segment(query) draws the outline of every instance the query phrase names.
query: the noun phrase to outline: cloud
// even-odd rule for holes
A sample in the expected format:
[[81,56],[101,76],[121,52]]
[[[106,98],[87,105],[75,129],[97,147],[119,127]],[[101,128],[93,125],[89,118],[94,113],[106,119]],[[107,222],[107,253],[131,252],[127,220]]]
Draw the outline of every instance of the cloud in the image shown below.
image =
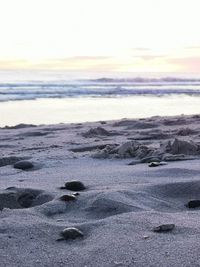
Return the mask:
[[175,66],[179,67],[180,71],[189,72],[200,72],[200,57],[184,57],[180,58],[172,58],[167,61],[171,64],[177,65]]

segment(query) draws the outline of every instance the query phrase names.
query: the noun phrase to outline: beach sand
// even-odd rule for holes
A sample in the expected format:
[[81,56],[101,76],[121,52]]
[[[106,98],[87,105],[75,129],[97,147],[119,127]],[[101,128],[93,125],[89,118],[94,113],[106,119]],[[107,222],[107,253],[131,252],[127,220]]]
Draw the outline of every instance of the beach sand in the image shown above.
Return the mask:
[[[169,267],[176,266],[200,266],[200,219],[199,201],[194,202],[197,207],[192,208],[191,200],[200,200],[200,116],[196,115],[190,116],[162,117],[157,116],[151,118],[134,120],[126,119],[118,121],[104,121],[92,123],[83,123],[48,125],[18,125],[14,127],[0,128],[0,266],[21,267],[35,266],[39,267],[48,266],[88,267],[135,266]],[[61,233],[67,227],[74,227],[84,235],[73,239],[62,240]],[[86,188],[75,188],[73,192],[64,184],[74,180],[81,181]],[[156,232],[154,228],[164,224],[174,224],[174,228],[167,231]],[[72,196],[75,191],[80,193]],[[152,161],[155,167],[150,167]]]

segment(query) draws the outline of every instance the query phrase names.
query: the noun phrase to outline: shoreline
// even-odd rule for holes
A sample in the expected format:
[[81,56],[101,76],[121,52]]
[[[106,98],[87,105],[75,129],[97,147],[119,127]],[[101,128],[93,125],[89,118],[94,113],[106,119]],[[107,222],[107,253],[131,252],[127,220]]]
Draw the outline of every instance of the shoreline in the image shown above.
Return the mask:
[[144,118],[158,115],[163,116],[169,115],[174,116],[178,114],[200,114],[199,97],[193,96],[167,96],[163,97],[155,96],[139,96],[119,98],[77,98],[55,99],[49,99],[27,100],[20,101],[2,102],[0,106],[0,127],[7,125],[11,126],[22,123],[29,124],[34,124],[38,125],[43,124],[70,123],[82,123],[88,121],[93,122],[103,120],[111,120],[123,118]]
[[[180,116],[156,116],[148,118],[104,121],[81,123],[46,125],[20,125],[8,128],[0,128],[0,208],[1,266],[18,267],[37,266],[83,266],[92,267],[135,266],[161,266],[165,267],[174,266],[198,266],[199,261],[198,252],[200,248],[200,235],[199,208],[188,208],[188,201],[200,199],[200,183],[199,179],[200,167],[200,115]],[[58,241],[60,234],[66,227],[75,227],[83,233],[83,237],[72,240],[64,240]],[[77,180],[84,184],[85,188],[78,193],[75,197],[71,197],[75,192],[65,188],[65,183],[73,180]],[[152,229],[164,224],[175,225],[174,229],[163,233],[157,233]],[[26,170],[22,170],[15,165],[21,160],[33,164]],[[166,162],[153,168],[149,167],[150,162]],[[59,198],[68,195],[64,201]]]

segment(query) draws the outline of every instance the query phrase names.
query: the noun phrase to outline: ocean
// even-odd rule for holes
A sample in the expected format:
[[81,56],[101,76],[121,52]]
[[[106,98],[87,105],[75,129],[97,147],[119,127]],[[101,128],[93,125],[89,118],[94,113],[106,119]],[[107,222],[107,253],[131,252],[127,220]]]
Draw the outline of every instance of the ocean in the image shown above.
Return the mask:
[[139,77],[118,79],[114,78],[86,79],[73,79],[65,78],[65,74],[50,76],[41,76],[37,79],[30,75],[18,75],[15,71],[14,75],[5,75],[5,73],[0,73],[0,126],[11,125],[15,125],[21,123],[46,124],[73,122],[82,122],[89,121],[108,120],[126,118],[140,118],[161,115],[200,114],[200,79],[196,78],[178,78],[174,77],[150,78],[145,78]]

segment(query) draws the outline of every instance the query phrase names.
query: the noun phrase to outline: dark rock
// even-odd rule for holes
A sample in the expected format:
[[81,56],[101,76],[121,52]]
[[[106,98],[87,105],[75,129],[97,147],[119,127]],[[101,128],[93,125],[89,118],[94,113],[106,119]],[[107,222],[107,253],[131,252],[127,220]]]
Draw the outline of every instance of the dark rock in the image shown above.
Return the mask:
[[69,202],[67,201],[72,201],[76,200],[76,196],[74,195],[62,195],[59,199],[62,201]]
[[166,232],[171,231],[175,228],[175,224],[162,224],[164,225],[160,225],[153,228],[153,231],[156,232]]
[[147,165],[150,167],[156,167],[160,166],[160,163],[158,162],[152,162]]
[[23,170],[27,170],[30,169],[34,167],[33,163],[32,163],[28,161],[19,161],[14,164],[14,168]]
[[196,208],[200,207],[200,200],[190,200],[187,204],[186,206],[189,208]]
[[68,227],[70,228],[65,228],[61,233],[62,238],[66,240],[70,239],[74,239],[79,238],[84,236],[84,234],[78,229],[74,227]]
[[66,182],[65,184],[65,188],[72,191],[81,191],[85,189],[85,187],[83,183],[79,181],[77,181],[73,180],[75,181]]

